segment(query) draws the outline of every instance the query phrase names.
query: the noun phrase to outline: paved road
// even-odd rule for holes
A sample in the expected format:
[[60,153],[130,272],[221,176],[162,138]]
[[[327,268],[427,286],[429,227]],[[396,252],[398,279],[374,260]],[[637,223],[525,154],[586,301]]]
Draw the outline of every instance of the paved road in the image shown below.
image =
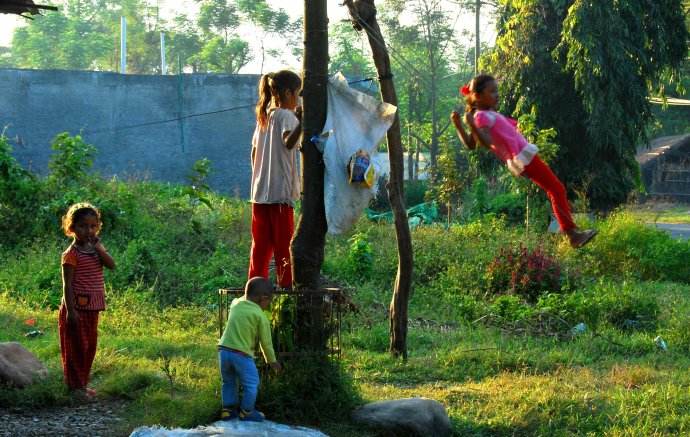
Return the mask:
[[679,238],[690,239],[690,224],[673,224],[657,223],[656,225],[652,224],[652,226],[656,226],[657,228],[666,230],[668,232],[675,238]]

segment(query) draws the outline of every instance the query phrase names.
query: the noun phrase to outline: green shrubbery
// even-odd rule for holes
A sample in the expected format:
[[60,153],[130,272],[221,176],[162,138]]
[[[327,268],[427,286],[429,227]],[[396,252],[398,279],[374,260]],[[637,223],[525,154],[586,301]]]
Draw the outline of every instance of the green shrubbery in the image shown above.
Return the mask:
[[604,276],[628,278],[643,280],[666,280],[690,283],[690,241],[672,238],[667,232],[648,226],[634,218],[631,214],[624,212],[616,212],[598,225],[599,234],[586,251],[562,253],[564,257],[574,264],[578,264],[585,273],[594,276]]
[[207,303],[215,301],[217,288],[224,286],[241,286],[244,282],[250,239],[248,224],[249,208],[239,200],[225,198],[210,192],[204,181],[210,169],[208,161],[199,161],[190,177],[192,185],[188,187],[148,182],[126,182],[104,179],[87,173],[96,150],[78,137],[60,133],[53,142],[54,154],[49,164],[50,172],[46,178],[38,178],[25,170],[13,159],[6,139],[0,136],[0,218],[4,222],[0,232],[0,255],[3,259],[3,268],[0,272],[0,287],[30,302],[55,308],[59,305],[61,290],[59,255],[70,242],[60,231],[60,219],[69,206],[75,202],[89,201],[101,209],[104,225],[102,232],[104,243],[116,260],[118,268],[107,276],[108,284],[116,294],[125,290],[138,290],[162,305],[191,302]]

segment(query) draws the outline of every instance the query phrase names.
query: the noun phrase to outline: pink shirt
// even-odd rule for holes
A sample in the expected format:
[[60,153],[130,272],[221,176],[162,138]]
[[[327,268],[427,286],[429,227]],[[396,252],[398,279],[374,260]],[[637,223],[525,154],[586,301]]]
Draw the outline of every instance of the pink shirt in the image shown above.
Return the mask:
[[534,145],[529,143],[519,131],[517,127],[517,121],[492,110],[480,110],[475,113],[475,124],[477,128],[488,128],[492,138],[491,151],[498,157],[505,162],[511,172],[515,175],[520,175],[538,152],[538,148]]

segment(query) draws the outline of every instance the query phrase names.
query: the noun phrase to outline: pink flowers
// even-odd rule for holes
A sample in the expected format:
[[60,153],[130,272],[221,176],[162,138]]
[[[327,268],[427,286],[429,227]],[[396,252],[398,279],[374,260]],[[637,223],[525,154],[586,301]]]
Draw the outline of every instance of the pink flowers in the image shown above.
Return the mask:
[[469,95],[471,91],[469,85],[465,84],[467,85],[463,85],[460,89],[460,93],[464,96],[465,96]]

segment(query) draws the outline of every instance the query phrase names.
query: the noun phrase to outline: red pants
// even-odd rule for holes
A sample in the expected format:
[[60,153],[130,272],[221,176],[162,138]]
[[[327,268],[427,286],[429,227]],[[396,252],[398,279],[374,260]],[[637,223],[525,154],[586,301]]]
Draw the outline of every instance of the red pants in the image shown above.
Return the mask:
[[565,232],[577,228],[572,217],[566,191],[564,186],[558,178],[552,171],[547,164],[542,161],[538,156],[535,156],[529,165],[526,166],[522,174],[530,179],[542,189],[545,191],[551,203],[552,209],[562,231]]
[[268,279],[269,262],[273,254],[275,260],[277,280],[280,287],[292,287],[292,277],[290,261],[290,245],[294,228],[294,218],[293,207],[285,204],[253,204],[252,206],[252,223],[251,227],[252,243],[250,255],[249,278],[260,276]]
[[97,341],[97,330],[99,315],[99,311],[79,311],[79,322],[75,325],[69,325],[67,319],[67,309],[64,304],[60,307],[58,324],[61,350],[61,357],[65,382],[71,390],[85,388],[89,380],[89,375],[96,351]]

